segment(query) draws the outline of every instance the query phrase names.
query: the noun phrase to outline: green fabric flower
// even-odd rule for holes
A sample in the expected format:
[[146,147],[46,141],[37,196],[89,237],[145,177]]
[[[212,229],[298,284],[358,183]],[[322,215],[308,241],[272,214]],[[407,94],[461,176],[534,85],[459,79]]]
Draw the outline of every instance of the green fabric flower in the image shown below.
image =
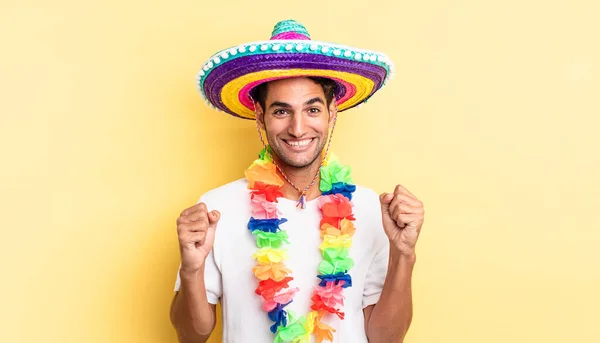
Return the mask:
[[296,314],[292,311],[288,311],[288,324],[285,326],[279,326],[277,330],[277,334],[273,343],[295,342],[302,336],[306,335],[306,329],[304,325],[306,320],[305,316],[302,316],[296,319]]
[[332,156],[328,161],[326,166],[321,167],[321,172],[320,191],[325,192],[330,191],[335,183],[340,183],[352,184],[353,182],[351,176],[351,167],[341,165],[335,156]]
[[288,236],[286,231],[271,232],[267,232],[259,230],[255,230],[252,232],[256,237],[256,241],[259,248],[267,247],[276,248],[280,248],[284,242],[289,245]]
[[[271,151],[269,146],[266,147],[268,148],[264,148],[260,151],[259,155],[259,159],[266,162],[273,162],[271,154],[269,153]],[[266,150],[269,149],[269,152]]]
[[341,248],[326,248],[323,252],[323,259],[320,263],[318,268],[319,274],[335,274],[339,272],[346,272],[353,267],[354,261],[348,256],[349,252],[348,248],[343,247]]

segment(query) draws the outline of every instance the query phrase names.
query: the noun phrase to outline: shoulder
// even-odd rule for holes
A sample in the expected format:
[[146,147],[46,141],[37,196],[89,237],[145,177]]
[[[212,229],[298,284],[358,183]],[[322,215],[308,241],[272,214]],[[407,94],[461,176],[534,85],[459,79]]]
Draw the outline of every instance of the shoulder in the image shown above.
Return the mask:
[[358,185],[356,185],[356,190],[353,194],[356,198],[363,199],[369,199],[367,200],[377,199],[378,201],[379,197],[378,194],[372,189],[364,186]]
[[369,226],[379,226],[381,223],[381,207],[378,194],[373,190],[369,188],[357,185],[352,197],[353,209],[356,218],[360,220],[365,224]]
[[381,208],[379,196],[373,189],[357,185],[356,191],[353,194],[352,202],[354,206],[353,210],[355,214],[357,227],[361,227],[367,230],[361,230],[362,238],[366,244],[372,244],[376,250],[383,249],[385,250],[385,244],[387,240],[382,224]]
[[375,191],[370,188],[358,185],[356,185],[356,190],[353,194],[352,201],[357,210],[372,212],[370,211],[380,211],[380,206],[379,195]]

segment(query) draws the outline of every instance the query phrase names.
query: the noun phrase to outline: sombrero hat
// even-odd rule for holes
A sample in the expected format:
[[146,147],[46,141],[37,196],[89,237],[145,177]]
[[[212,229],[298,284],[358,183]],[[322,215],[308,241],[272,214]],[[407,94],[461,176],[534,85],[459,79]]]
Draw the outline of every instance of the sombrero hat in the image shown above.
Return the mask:
[[392,77],[393,65],[389,58],[383,53],[359,49],[332,43],[311,40],[309,34],[303,25],[293,20],[285,20],[276,24],[270,40],[247,43],[219,51],[207,61],[197,75],[196,81],[200,93],[209,106],[244,119],[254,119],[254,108],[250,94],[252,89],[262,83],[283,78],[310,76],[329,78],[337,83],[336,99],[339,111],[343,111],[365,102]]

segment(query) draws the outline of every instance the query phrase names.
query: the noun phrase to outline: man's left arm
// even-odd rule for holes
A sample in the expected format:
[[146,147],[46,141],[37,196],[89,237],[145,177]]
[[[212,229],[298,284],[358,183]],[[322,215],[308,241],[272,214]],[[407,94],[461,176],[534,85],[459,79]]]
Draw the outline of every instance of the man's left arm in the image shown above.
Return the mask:
[[424,219],[423,203],[402,186],[398,184],[393,193],[388,194],[384,193],[380,197],[382,213],[382,219],[384,230],[390,242],[388,266],[387,272],[381,295],[377,303],[364,308],[365,320],[365,329],[370,343],[379,343],[402,342],[411,324],[413,310],[411,285],[413,268],[416,260],[415,247]]

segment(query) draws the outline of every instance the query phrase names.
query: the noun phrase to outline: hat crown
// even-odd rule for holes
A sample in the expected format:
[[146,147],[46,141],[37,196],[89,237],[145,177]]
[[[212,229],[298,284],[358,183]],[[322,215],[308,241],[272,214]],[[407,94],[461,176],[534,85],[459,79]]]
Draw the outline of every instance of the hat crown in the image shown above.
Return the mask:
[[310,36],[304,25],[294,20],[284,20],[277,23],[274,27],[272,33],[271,40],[310,40]]

